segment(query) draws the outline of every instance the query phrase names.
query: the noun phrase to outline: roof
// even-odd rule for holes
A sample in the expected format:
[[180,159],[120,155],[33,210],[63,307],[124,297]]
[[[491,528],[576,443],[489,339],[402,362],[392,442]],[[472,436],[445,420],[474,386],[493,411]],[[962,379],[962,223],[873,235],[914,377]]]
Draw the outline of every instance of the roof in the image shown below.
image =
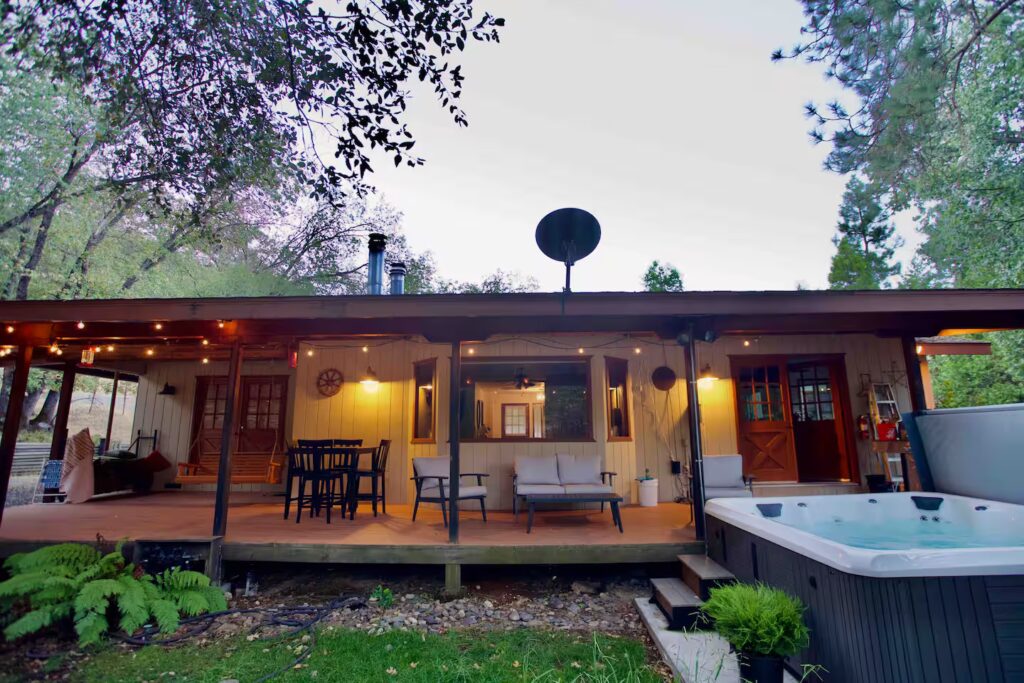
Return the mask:
[[[649,333],[671,338],[692,323],[700,333],[739,334],[871,333],[886,336],[931,336],[941,333],[1015,328],[1024,320],[1024,289],[985,290],[781,291],[704,291],[675,293],[617,292],[371,296],[262,297],[0,302],[0,344],[30,343],[47,344],[56,339],[83,344],[108,340],[207,339],[218,343],[239,337],[249,343],[286,343],[290,340],[346,336],[420,334],[435,341],[481,339],[495,334],[581,332]],[[4,331],[7,324],[14,325],[14,333]]]

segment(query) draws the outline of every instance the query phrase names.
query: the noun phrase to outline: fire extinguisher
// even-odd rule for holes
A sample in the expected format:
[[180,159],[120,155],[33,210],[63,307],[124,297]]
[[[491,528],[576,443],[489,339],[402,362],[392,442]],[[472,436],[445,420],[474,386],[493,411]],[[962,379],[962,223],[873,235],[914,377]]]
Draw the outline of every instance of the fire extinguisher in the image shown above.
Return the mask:
[[861,414],[857,419],[857,431],[860,438],[866,440],[871,438],[871,434],[869,417],[865,414]]

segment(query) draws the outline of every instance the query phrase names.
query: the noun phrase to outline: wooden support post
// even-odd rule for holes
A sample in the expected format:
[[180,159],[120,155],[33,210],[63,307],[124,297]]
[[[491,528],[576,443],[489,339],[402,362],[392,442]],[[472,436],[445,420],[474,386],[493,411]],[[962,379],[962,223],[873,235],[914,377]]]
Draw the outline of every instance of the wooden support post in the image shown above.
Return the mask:
[[460,463],[459,450],[461,427],[461,407],[460,403],[461,389],[460,381],[461,371],[461,341],[452,341],[451,346],[449,414],[450,472],[448,483],[449,519],[449,542],[455,544],[459,543],[459,505]]
[[223,537],[226,532],[231,473],[231,461],[234,448],[241,379],[242,348],[240,341],[236,340],[232,346],[229,364],[228,386],[222,429],[222,438],[218,470],[213,528],[212,535],[216,537]]
[[445,594],[451,596],[459,595],[462,593],[461,574],[461,565],[458,563],[447,563],[445,566]]
[[67,438],[67,428],[75,383],[77,366],[75,362],[68,361],[64,365],[58,403],[54,421],[49,460],[63,460]]
[[119,384],[120,372],[115,370],[112,387],[110,404],[109,409],[105,434],[105,446],[107,450],[111,449],[112,427],[114,418],[117,394]]
[[925,409],[927,405],[927,397],[923,380],[920,362],[916,347],[917,343],[914,336],[903,336],[901,341],[908,382],[908,387],[910,394],[912,411],[916,412]]
[[687,408],[690,448],[691,496],[696,537],[700,541],[705,540],[705,531],[702,441],[699,396],[697,381],[699,376],[694,327],[691,325],[687,333],[686,358],[685,370],[687,386]]
[[15,452],[33,350],[30,345],[18,347],[15,363],[13,379],[10,389],[2,435],[0,439],[0,523],[2,523],[2,518]]

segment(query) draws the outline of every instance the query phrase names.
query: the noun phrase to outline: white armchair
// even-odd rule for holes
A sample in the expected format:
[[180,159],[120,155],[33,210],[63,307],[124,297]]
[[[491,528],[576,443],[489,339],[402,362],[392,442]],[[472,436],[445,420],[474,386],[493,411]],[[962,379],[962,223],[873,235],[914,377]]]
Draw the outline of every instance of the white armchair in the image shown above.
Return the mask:
[[752,487],[753,477],[744,477],[742,455],[729,455],[707,456],[703,457],[703,478],[705,499],[724,497],[753,497]]

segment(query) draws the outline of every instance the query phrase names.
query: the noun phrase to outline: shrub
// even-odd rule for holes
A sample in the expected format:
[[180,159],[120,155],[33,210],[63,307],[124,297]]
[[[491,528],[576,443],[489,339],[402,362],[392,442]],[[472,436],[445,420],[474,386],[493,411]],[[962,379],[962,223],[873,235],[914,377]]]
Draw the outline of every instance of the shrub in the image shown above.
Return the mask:
[[378,603],[383,608],[388,609],[393,603],[393,594],[390,588],[386,588],[378,584],[371,593],[370,600]]
[[[125,560],[119,545],[115,551],[104,555],[89,545],[66,543],[41,548],[33,552],[12,555],[4,564],[11,577],[0,583],[0,606],[3,610],[6,639],[12,640],[66,620],[72,620],[81,645],[98,642],[112,627],[131,633],[153,620],[164,634],[177,630],[181,613],[190,616],[226,609],[226,601],[222,592],[211,584],[204,574],[174,568],[153,576]],[[16,608],[20,608],[20,616],[14,618]]]
[[715,629],[738,651],[756,655],[788,657],[797,653],[809,644],[809,632],[803,621],[804,606],[800,600],[782,591],[760,584],[753,585],[736,583],[712,589],[709,600],[700,608],[705,616],[713,621]]

